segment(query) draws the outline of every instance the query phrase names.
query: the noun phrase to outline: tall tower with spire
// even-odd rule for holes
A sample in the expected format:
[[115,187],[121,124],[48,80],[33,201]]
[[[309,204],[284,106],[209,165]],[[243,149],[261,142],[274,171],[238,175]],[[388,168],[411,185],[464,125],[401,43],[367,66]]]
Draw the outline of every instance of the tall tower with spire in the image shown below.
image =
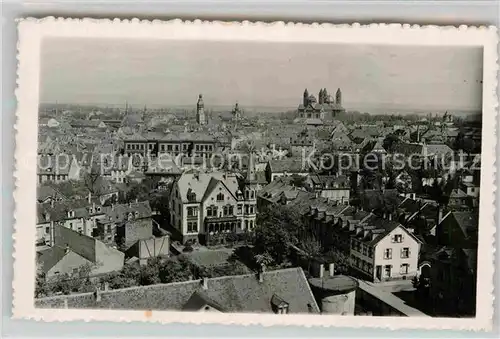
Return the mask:
[[339,87],[336,93],[336,101],[337,105],[342,106],[342,93],[340,88]]
[[307,88],[306,88],[303,95],[303,105],[306,106],[308,105],[309,92],[308,92]]
[[202,94],[199,94],[199,96],[197,104],[197,111],[196,115],[197,123],[201,125],[205,125],[206,123],[206,119],[204,109],[204,104]]

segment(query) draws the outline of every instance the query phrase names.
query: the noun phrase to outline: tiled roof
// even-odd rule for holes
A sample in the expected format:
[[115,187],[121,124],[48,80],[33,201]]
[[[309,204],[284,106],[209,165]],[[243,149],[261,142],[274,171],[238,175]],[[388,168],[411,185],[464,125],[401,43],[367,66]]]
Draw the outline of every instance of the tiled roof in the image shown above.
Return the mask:
[[58,199],[67,200],[68,198],[56,189],[53,187],[49,185],[42,185],[37,188],[37,199],[39,202],[43,202],[49,197]]
[[225,309],[220,305],[212,300],[207,294],[202,291],[195,291],[182,308],[183,311],[198,311],[203,307],[207,305],[221,312],[225,312]]
[[45,274],[60,261],[67,254],[65,248],[57,246],[53,246],[48,249],[44,251],[42,255],[40,256],[39,261],[42,265],[42,270]]
[[452,212],[453,217],[454,217],[465,236],[477,237],[477,234],[479,222],[478,215],[471,212]]
[[429,145],[425,145],[424,149],[426,149],[427,153],[427,155],[440,155],[440,156],[448,154],[452,155],[453,154],[453,150],[447,145],[443,144],[427,144]]
[[68,175],[71,167],[71,157],[68,157],[60,155],[42,155],[38,157],[37,166],[38,164],[37,173],[39,175]]
[[117,204],[112,206],[108,206],[104,208],[105,213],[105,217],[99,220],[99,222],[104,223],[108,222],[115,223],[119,223],[127,221],[130,214],[136,219],[148,218],[152,216],[152,211],[150,206],[149,201],[143,201],[141,202],[133,202],[126,204]]
[[237,177],[229,173],[217,172],[206,173],[193,171],[194,172],[184,172],[177,181],[177,184],[180,195],[183,202],[188,202],[187,195],[188,190],[196,194],[197,201],[205,196],[211,182],[214,186],[216,183],[212,179],[220,180],[235,197],[239,187]]
[[118,309],[182,310],[194,294],[199,291],[203,291],[204,297],[215,303],[228,312],[265,313],[274,313],[271,301],[274,295],[279,295],[281,299],[289,304],[289,313],[319,313],[319,309],[303,272],[301,268],[290,268],[262,273],[262,283],[255,274],[235,276],[229,276],[207,279],[207,289],[204,289],[200,280],[176,283],[145,286],[101,292],[101,301],[96,301],[93,293],[45,298],[36,300],[37,307],[54,308],[62,308],[66,299],[69,308]]

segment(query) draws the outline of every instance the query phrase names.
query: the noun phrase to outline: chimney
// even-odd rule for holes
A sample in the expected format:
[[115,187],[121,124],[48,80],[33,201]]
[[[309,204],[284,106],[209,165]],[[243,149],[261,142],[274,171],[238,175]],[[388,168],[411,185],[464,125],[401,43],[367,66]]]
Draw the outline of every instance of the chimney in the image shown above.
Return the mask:
[[334,275],[334,263],[330,263],[329,266],[329,273],[330,277],[333,277]]
[[319,269],[319,277],[321,280],[324,276],[324,264],[320,264]]
[[52,197],[50,204],[52,208],[55,206],[55,197]]
[[208,279],[207,277],[203,277],[201,282],[202,284],[202,286],[203,290],[207,290],[208,288]]
[[388,216],[389,221],[392,221],[392,213],[389,213]]
[[92,200],[92,194],[89,190],[88,197],[88,203],[91,204]]

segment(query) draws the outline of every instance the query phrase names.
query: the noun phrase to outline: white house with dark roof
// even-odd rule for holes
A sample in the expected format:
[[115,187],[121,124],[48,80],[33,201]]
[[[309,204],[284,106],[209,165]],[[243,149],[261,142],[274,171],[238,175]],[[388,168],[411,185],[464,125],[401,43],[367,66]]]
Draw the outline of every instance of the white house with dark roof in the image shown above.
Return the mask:
[[377,282],[401,279],[411,279],[417,275],[419,253],[422,242],[403,226],[398,222],[377,217],[373,215],[354,226],[351,235],[350,266],[368,277],[372,281]]

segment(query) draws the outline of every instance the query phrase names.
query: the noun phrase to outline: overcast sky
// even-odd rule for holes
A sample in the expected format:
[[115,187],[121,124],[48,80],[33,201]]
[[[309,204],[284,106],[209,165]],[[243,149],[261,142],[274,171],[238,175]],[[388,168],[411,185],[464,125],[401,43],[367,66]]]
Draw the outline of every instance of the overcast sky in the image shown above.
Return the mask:
[[233,105],[237,100],[242,106],[295,107],[300,103],[305,88],[317,96],[319,89],[326,87],[332,95],[340,87],[343,93],[344,105],[347,109],[372,105],[391,107],[451,109],[481,109],[482,49],[458,47],[412,47],[327,44],[300,44],[216,42],[187,42],[152,40],[81,39],[53,38],[45,40],[42,46],[40,101],[46,103],[66,103],[123,104],[127,101],[135,105],[195,105],[199,93],[203,93],[206,106]]

